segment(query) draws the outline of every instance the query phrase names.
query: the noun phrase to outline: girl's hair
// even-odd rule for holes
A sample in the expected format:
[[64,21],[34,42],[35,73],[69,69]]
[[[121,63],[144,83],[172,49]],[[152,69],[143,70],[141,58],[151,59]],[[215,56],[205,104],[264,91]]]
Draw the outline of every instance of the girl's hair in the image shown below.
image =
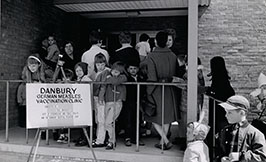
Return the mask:
[[83,71],[84,75],[87,75],[88,73],[88,64],[84,62],[78,62],[75,66],[74,68],[76,71],[77,67],[81,67],[81,68]]
[[228,75],[228,71],[227,71],[224,58],[219,56],[216,56],[214,57],[210,60],[210,63],[211,73],[207,75],[210,76],[211,76],[211,80],[230,80],[230,76]]
[[113,70],[118,70],[121,74],[124,73],[125,73],[125,64],[123,62],[119,61],[118,61],[114,63],[111,68]]
[[105,56],[103,55],[105,54],[99,53],[95,56],[94,61],[94,70],[97,74],[98,70],[96,67],[96,63],[105,63],[105,65],[107,65],[107,61]]
[[[28,57],[26,65],[23,69],[22,74],[22,79],[28,83],[31,83],[35,81],[41,82],[45,82],[46,81],[45,79],[45,75],[44,71],[43,64],[40,58],[39,59],[39,54],[35,53],[37,54],[33,54]],[[33,74],[28,67],[28,65],[32,65],[30,64],[39,64],[39,67],[37,71]],[[34,74],[34,79],[33,77]]]

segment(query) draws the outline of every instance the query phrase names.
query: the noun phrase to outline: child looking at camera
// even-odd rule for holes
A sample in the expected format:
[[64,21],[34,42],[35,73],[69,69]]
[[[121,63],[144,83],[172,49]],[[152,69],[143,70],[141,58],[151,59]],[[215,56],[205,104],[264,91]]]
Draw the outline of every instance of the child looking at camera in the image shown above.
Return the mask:
[[99,103],[104,103],[105,101],[105,129],[104,134],[107,130],[109,136],[109,140],[106,149],[109,150],[114,148],[116,140],[115,139],[116,135],[115,137],[114,123],[121,111],[122,107],[122,101],[125,101],[126,97],[126,86],[120,84],[127,81],[127,76],[123,73],[125,72],[124,65],[122,62],[118,61],[113,64],[111,70],[110,74],[107,77],[106,82],[111,84],[107,84],[103,85],[99,93]]
[[[92,147],[103,147],[105,146],[104,142],[105,138],[105,125],[104,127],[105,121],[105,102],[101,101],[99,101],[99,94],[101,90],[103,87],[103,85],[99,84],[94,84],[93,90],[94,100],[94,105],[95,117],[97,125],[97,129],[96,134],[97,138],[95,142],[92,143]],[[105,82],[107,78],[108,75],[110,75],[110,70],[107,66],[107,60],[103,53],[99,53],[95,56],[94,63],[94,70],[96,74],[95,79],[96,82]]]

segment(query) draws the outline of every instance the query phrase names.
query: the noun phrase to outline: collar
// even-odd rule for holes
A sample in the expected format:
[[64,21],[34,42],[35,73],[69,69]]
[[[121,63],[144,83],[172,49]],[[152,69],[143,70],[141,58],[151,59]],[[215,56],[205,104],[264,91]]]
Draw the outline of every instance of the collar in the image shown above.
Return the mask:
[[167,47],[163,48],[159,47],[155,47],[154,51],[157,52],[171,52],[171,50]]
[[132,46],[128,43],[124,44],[121,45],[123,46],[115,51],[119,51],[126,48],[131,47],[132,49]]
[[188,142],[187,146],[196,145],[194,144],[205,143],[201,140],[194,140],[190,142]]
[[248,126],[249,122],[246,120],[243,121],[237,124],[240,126],[238,127],[242,127],[243,128]]

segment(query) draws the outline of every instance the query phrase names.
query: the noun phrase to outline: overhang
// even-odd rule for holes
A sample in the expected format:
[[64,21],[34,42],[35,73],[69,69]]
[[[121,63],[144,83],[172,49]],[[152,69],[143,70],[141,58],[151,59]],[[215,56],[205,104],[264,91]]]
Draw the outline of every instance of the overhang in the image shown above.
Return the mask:
[[[59,8],[66,12],[73,13],[78,13],[83,16],[89,18],[112,18],[135,17],[143,17],[166,16],[174,16],[187,15],[188,0],[54,0],[54,5]],[[206,7],[210,5],[210,0],[199,0],[199,7]]]

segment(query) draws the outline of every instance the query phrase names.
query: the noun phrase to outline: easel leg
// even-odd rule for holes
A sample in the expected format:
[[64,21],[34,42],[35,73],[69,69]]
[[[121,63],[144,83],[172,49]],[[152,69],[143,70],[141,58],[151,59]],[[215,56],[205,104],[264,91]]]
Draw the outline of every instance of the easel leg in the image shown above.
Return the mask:
[[88,143],[89,143],[91,151],[93,155],[95,161],[97,162],[96,156],[93,149],[92,145],[87,132],[85,128],[82,128],[85,135]]
[[35,160],[37,152],[39,145],[41,137],[41,135],[42,129],[39,133],[36,146],[34,153],[33,160],[33,162],[35,162]]
[[30,151],[27,161],[28,162],[30,161],[30,158],[35,144],[37,140],[38,136],[40,133],[40,129],[38,128],[34,139],[33,144]]

